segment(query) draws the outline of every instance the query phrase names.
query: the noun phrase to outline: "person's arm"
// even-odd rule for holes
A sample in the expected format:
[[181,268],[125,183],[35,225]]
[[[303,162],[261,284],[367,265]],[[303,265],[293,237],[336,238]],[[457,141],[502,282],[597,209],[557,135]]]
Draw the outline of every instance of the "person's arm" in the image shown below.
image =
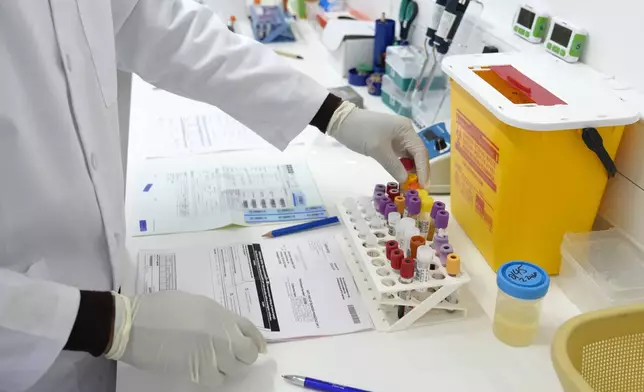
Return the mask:
[[215,105],[257,133],[281,150],[310,123],[355,151],[374,158],[399,182],[405,182],[407,174],[398,157],[412,157],[415,161],[419,180],[424,187],[429,188],[429,154],[409,121],[403,117],[361,110],[333,95],[311,78],[297,71],[268,47],[246,37],[230,32],[209,8],[190,0],[112,0],[117,58],[121,69],[135,73],[154,85],[183,96]]
[[341,103],[340,99],[329,95],[328,91],[316,81],[292,68],[287,61],[274,53],[270,48],[244,36],[230,32],[212,10],[193,1],[175,0],[112,0],[117,57],[120,69],[135,73],[152,84],[179,95],[211,104],[221,109],[257,133],[275,146],[282,149],[310,123],[324,131],[334,111]]
[[52,282],[34,279],[7,269],[0,268],[0,390],[21,392],[27,390],[39,380],[53,363],[67,342],[76,319],[81,297],[78,289]]

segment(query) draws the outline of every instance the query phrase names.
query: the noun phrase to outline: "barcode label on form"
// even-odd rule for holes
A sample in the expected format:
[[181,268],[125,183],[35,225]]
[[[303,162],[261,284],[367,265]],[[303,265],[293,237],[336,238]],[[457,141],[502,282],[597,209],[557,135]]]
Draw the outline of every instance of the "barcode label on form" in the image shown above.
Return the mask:
[[354,324],[360,324],[361,322],[357,312],[354,305],[347,305],[347,308],[349,312]]

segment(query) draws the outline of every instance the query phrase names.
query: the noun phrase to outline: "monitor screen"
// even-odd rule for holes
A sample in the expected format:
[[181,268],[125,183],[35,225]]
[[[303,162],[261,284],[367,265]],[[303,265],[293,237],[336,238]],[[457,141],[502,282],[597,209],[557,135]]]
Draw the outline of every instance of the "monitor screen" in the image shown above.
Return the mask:
[[429,141],[436,139],[438,136],[429,128],[422,132],[423,137],[427,139]]
[[535,13],[532,12],[524,8],[521,8],[517,21],[519,24],[525,27],[531,31],[532,27],[535,17]]
[[572,34],[571,30],[559,24],[555,24],[551,36],[551,40],[556,43],[564,47],[568,47],[569,42]]

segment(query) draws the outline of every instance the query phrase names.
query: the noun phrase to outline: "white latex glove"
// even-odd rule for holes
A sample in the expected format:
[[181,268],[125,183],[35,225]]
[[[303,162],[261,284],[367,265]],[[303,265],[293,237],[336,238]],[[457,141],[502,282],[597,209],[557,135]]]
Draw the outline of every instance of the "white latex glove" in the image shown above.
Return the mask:
[[374,112],[360,109],[350,102],[343,102],[333,115],[327,129],[327,134],[333,137],[350,149],[361,154],[372,157],[377,161],[394,177],[397,182],[402,183],[406,181],[407,173],[404,167],[398,159],[402,157],[413,158],[420,185],[429,190],[429,157],[427,149],[413,127],[410,120],[401,116]]
[[259,352],[266,353],[266,344],[262,335],[250,321],[229,311],[211,299],[178,291],[163,291],[139,296],[130,299],[115,293],[115,319],[112,345],[106,357],[110,359],[119,360],[140,369],[167,374],[208,387],[214,387],[220,385],[226,375],[237,373],[255,362]]

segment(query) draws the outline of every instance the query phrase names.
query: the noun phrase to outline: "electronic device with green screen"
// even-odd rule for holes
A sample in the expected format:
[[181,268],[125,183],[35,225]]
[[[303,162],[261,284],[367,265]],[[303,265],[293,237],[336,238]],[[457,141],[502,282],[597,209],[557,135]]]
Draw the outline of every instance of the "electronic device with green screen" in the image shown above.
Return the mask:
[[550,28],[548,32],[545,44],[547,51],[562,59],[567,62],[574,63],[580,59],[587,37],[587,32],[574,26],[569,23],[557,18],[553,18]]
[[547,14],[543,13],[528,5],[523,5],[518,8],[514,18],[513,29],[515,33],[524,39],[532,43],[539,43],[543,41],[545,37],[549,18]]

